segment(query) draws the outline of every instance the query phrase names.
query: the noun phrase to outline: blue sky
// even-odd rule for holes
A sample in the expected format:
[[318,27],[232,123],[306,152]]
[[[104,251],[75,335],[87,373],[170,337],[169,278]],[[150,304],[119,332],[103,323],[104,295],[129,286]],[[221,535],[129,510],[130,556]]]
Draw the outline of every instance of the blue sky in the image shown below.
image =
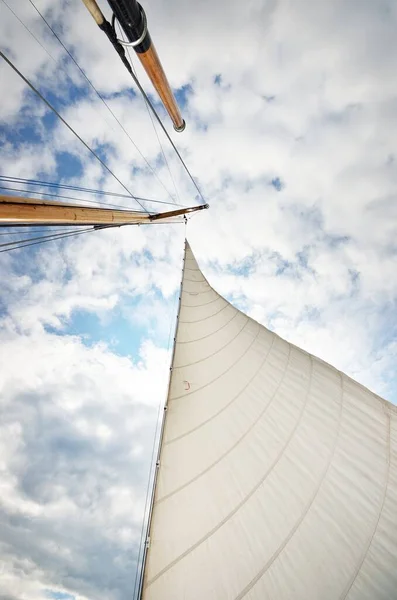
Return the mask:
[[[210,283],[237,306],[290,341],[321,357],[397,404],[396,360],[397,352],[396,305],[397,301],[396,190],[397,85],[396,6],[392,1],[361,2],[359,8],[347,4],[303,1],[296,6],[283,0],[187,3],[149,0],[145,3],[150,29],[186,121],[186,132],[175,135],[160,107],[161,114],[212,208],[189,221],[187,231],[191,245]],[[120,600],[130,596],[159,406],[164,402],[183,253],[184,224],[110,230],[0,255],[0,360],[2,364],[0,446],[4,494],[0,501],[1,559],[6,576],[0,582],[0,595],[8,600],[98,600]],[[166,201],[177,191],[180,203],[195,204],[195,191],[160,132],[171,176],[143,101],[133,90],[130,78],[79,0],[63,3],[37,0],[37,4],[127,130],[127,137],[26,0],[12,2],[13,10],[47,50],[51,58],[1,2],[0,7],[0,45],[135,195]],[[122,193],[126,192],[2,62],[0,80],[4,93],[0,109],[0,173]],[[151,86],[137,65],[144,88],[153,95]],[[133,201],[117,196],[116,203],[135,207]],[[63,193],[93,199],[84,193]]]

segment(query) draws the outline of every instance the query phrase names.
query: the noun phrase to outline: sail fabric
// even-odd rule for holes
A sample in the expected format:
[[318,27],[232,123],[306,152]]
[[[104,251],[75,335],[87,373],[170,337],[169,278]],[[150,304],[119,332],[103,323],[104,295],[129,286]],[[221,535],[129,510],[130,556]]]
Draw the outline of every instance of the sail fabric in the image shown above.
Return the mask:
[[382,600],[397,599],[397,408],[329,365],[284,340],[235,308],[211,287],[200,270],[190,248],[186,243],[180,306],[160,460],[143,587],[143,600]]

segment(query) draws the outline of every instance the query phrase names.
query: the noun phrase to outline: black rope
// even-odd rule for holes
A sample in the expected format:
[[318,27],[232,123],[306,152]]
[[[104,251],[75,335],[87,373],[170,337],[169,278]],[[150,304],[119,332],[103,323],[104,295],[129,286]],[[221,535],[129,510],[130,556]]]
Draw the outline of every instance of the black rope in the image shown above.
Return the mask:
[[60,114],[55,108],[39,91],[21,72],[5,54],[0,49],[0,54],[7,63],[19,76],[31,89],[62,122],[75,136],[86,148],[100,163],[118,182],[127,192],[132,198],[134,198],[144,211],[148,213],[148,211],[121,181],[106,164],[98,155],[81,137]]

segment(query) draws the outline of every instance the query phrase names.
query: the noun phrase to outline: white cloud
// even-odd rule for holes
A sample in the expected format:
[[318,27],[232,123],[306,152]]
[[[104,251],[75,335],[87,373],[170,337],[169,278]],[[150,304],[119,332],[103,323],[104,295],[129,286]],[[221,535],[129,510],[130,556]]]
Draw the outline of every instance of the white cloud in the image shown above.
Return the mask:
[[128,594],[138,543],[152,446],[159,405],[163,400],[168,372],[169,354],[148,342],[142,347],[139,361],[134,362],[114,354],[104,346],[85,347],[78,338],[39,332],[29,336],[7,335],[1,339],[1,364],[6,377],[2,380],[1,475],[0,525],[4,547],[3,569],[6,576],[0,582],[0,595],[15,593],[13,574],[21,560],[29,558],[29,567],[20,576],[21,598],[29,597],[31,586],[37,585],[36,598],[42,598],[38,591],[62,584],[68,590],[94,598],[103,597],[103,588],[108,590],[107,597],[118,599]]
[[[396,358],[397,248],[395,141],[397,137],[397,6],[391,1],[347,3],[274,0],[225,3],[150,0],[145,4],[150,30],[173,86],[189,85],[184,109],[187,131],[174,137],[212,208],[190,220],[188,231],[191,244],[210,282],[252,315],[288,339],[336,365],[376,391],[397,402],[395,372]],[[159,362],[167,375],[165,344],[173,295],[179,286],[184,227],[177,225],[108,230],[9,255],[1,254],[2,374],[3,448],[1,456],[5,542],[2,554],[8,570],[3,596],[43,600],[46,588],[69,592],[80,598],[122,598],[131,588],[136,536],[157,402],[164,398],[165,380],[157,377]],[[88,143],[105,152],[107,162],[121,180],[137,195],[167,200],[167,193],[97,97],[91,92],[29,3],[19,0],[11,6],[57,60],[57,66],[1,3],[0,8],[0,40],[19,68],[46,94],[53,93],[59,109]],[[80,159],[84,174],[68,178],[69,183],[123,192],[123,188],[107,174],[61,124],[46,128],[47,113],[4,63],[0,64],[0,82],[7,90],[1,105],[1,170],[3,174],[59,180],[59,152],[70,152]],[[59,33],[168,189],[174,188],[141,97],[131,95],[132,81],[81,3],[36,2]],[[153,343],[141,341],[142,355],[131,360],[116,355],[105,345],[86,346],[67,330],[76,311],[111,322],[115,310],[120,310],[137,329],[143,324]],[[165,149],[182,201],[193,204],[196,192],[165,142]],[[34,123],[38,141],[22,140],[28,123]],[[277,177],[283,185],[280,192],[271,184]],[[144,88],[152,90],[138,65]],[[119,198],[114,202],[131,206],[133,201]],[[107,577],[102,565],[112,564]]]

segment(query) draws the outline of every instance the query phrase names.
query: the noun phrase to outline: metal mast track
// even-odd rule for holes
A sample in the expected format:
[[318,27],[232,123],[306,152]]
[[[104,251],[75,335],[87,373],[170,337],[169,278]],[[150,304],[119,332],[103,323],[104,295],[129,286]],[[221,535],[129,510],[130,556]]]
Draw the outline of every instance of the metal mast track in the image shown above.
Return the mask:
[[31,198],[27,198],[15,196],[0,195],[0,227],[46,225],[51,226],[62,225],[75,226],[88,225],[93,226],[134,224],[138,225],[156,222],[165,222],[172,219],[208,208],[208,204],[159,213],[148,213],[128,210],[81,206],[65,203],[60,203]]

